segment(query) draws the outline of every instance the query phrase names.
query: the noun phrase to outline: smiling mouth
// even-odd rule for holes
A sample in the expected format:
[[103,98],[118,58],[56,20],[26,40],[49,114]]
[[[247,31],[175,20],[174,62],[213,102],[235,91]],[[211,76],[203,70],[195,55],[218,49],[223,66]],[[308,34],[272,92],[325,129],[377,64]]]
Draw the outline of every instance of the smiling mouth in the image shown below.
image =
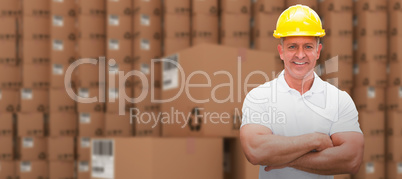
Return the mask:
[[307,64],[307,62],[292,62],[297,65],[302,65]]

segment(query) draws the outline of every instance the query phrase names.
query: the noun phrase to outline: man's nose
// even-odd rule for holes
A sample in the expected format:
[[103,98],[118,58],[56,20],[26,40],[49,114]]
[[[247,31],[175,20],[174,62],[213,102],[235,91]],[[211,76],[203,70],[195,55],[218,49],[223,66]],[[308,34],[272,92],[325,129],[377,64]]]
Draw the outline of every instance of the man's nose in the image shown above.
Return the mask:
[[306,55],[303,48],[298,48],[297,52],[296,53],[296,57],[300,59],[303,59]]

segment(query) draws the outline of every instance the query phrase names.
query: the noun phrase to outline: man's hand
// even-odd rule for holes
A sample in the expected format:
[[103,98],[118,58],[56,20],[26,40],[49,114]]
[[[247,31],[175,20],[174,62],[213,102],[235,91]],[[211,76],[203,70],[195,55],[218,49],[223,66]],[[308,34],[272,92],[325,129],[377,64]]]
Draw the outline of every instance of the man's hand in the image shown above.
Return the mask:
[[317,150],[316,148],[315,150],[319,152],[320,151],[322,151],[326,149],[334,146],[332,141],[330,137],[326,134],[320,133],[315,133],[316,139],[319,143]]

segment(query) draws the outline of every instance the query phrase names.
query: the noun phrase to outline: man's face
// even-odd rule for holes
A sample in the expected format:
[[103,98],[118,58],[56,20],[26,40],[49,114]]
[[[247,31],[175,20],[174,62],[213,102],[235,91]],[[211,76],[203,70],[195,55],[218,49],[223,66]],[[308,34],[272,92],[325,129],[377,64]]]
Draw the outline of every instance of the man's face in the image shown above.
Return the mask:
[[[286,37],[283,42],[283,47],[280,43],[278,46],[278,50],[281,58],[284,62],[285,70],[286,74],[288,74],[292,77],[298,79],[302,79],[306,77],[314,68],[316,64],[316,60],[319,58],[322,45],[317,43],[316,37],[294,36],[296,37]],[[318,49],[317,47],[318,44]]]

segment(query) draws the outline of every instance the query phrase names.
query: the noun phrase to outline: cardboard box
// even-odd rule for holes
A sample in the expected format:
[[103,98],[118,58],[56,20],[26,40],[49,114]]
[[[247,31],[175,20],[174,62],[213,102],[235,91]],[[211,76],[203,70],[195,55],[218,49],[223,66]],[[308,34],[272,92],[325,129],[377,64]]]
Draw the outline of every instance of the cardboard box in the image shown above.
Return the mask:
[[0,64],[0,85],[1,89],[20,89],[22,85],[21,76],[21,67],[12,65],[6,65]]
[[75,159],[75,138],[73,137],[49,137],[48,140],[48,150],[47,148],[48,154],[48,158],[47,160],[52,162],[57,161],[61,161],[66,162],[64,161],[73,162]]
[[359,114],[359,123],[363,133],[365,137],[369,137],[384,136],[386,127],[385,126],[385,112],[383,111],[368,112],[360,109]]
[[375,136],[365,137],[364,153],[363,157],[363,161],[377,161],[384,162],[385,160],[385,144],[386,146],[385,139],[385,135],[377,135],[379,136]]
[[48,16],[44,17],[32,16],[24,16],[23,24],[22,25],[24,30],[23,31],[23,40],[49,40],[50,38],[50,24],[51,20]]
[[191,29],[190,20],[190,16],[188,15],[182,15],[168,14],[164,16],[164,30],[163,34],[164,38],[189,38],[190,36],[190,27]]
[[110,1],[110,0],[106,2],[107,15],[108,14],[122,15],[131,16],[133,12],[132,8],[133,6],[133,0],[124,0]]
[[191,4],[192,8],[192,14],[199,15],[210,15],[217,16],[218,14],[218,0],[192,0]]
[[78,0],[76,1],[78,8],[78,15],[83,15],[100,16],[104,16],[106,13],[106,0]]
[[76,60],[78,59],[77,54],[76,48],[78,48],[78,43],[74,40],[68,40],[52,39],[51,42],[50,59],[51,63],[64,64],[68,64],[72,63]]
[[[80,112],[91,112],[100,113],[104,112],[105,105],[106,99],[106,89],[101,89],[100,93],[98,88],[79,88],[78,91],[78,96],[76,100],[77,104],[77,111]],[[96,101],[91,102],[91,100],[95,100]],[[103,100],[105,101],[100,101]]]
[[58,89],[53,88],[49,90],[50,92],[49,102],[50,110],[51,114],[53,112],[76,112],[76,103],[73,98],[72,98],[68,95],[67,90],[69,90],[73,91],[73,89],[58,88]]
[[131,32],[132,34],[133,22],[132,18],[131,16],[121,15],[109,14],[107,17],[107,22],[108,22],[106,27],[107,37],[110,39],[123,39],[130,40],[132,37]]
[[402,83],[401,84],[402,78],[402,73],[400,69],[402,69],[402,61],[390,61],[389,66],[388,84],[388,86],[400,86]]
[[366,12],[359,14],[358,15],[357,27],[359,38],[362,37],[379,37],[386,38],[388,34],[388,27],[387,23],[388,17],[387,18],[388,13],[384,11],[381,11],[377,12]]
[[[138,62],[149,62],[153,59],[159,59],[162,55],[162,42],[160,39],[156,40],[151,38],[147,38],[143,37],[144,38],[138,38],[134,39],[133,43],[134,53],[133,65]],[[177,39],[175,38],[171,40],[169,39],[165,39],[165,43],[170,43],[174,41],[175,41],[179,44],[167,44],[166,48],[175,48],[175,46],[177,46],[181,48],[185,48],[190,46],[190,39]]]
[[2,41],[6,41],[11,40],[15,42],[16,42],[17,38],[17,22],[18,24],[17,18],[13,17],[0,17],[0,23],[3,28],[0,29],[0,40]]
[[286,7],[290,7],[290,6],[298,4],[302,4],[308,6],[318,13],[319,12],[318,9],[318,1],[314,0],[286,0]]
[[260,12],[256,13],[255,18],[253,30],[253,39],[264,38],[274,38],[273,35],[274,31],[276,28],[276,23],[280,15],[280,13],[268,13],[270,14],[264,13],[258,13]]
[[327,61],[327,60],[331,60],[335,57],[339,61],[347,62],[348,63],[352,63],[353,61],[353,39],[350,37],[339,37],[333,36],[335,37],[327,37],[322,40],[322,50],[320,56],[320,60]]
[[20,179],[40,178],[48,178],[49,174],[48,165],[47,161],[43,161],[27,160],[21,160],[19,163],[18,169],[19,171],[17,174]]
[[387,164],[386,169],[387,167],[387,177],[390,179],[401,179],[402,177],[402,162],[398,161],[396,162],[388,161]]
[[24,1],[21,3],[23,12],[24,18],[30,16],[39,16],[48,17],[50,13],[50,1],[46,0],[39,0],[37,1]]
[[127,112],[125,115],[120,115],[117,113],[107,113],[105,116],[105,136],[114,137],[128,137],[133,136],[133,125],[131,119],[130,121],[130,116]]
[[221,38],[221,44],[225,46],[240,48],[248,48],[246,49],[250,48],[250,42],[249,38]]
[[45,137],[47,134],[47,117],[45,114],[41,113],[18,113],[17,129],[19,138],[20,137],[30,136],[33,137]]
[[258,38],[254,39],[254,47],[255,49],[267,52],[277,53],[277,47],[280,43],[280,40],[275,38],[272,36],[273,37],[262,38]]
[[387,11],[387,2],[375,0],[359,0],[358,2],[357,0],[354,6],[355,9],[354,10],[356,14],[361,14],[361,13],[369,11],[374,12],[378,12],[382,11],[383,12]]
[[[188,178],[199,179],[203,178],[216,179],[222,178],[223,164],[223,158],[222,154],[223,148],[222,139],[218,138],[210,138],[206,139],[198,138],[117,138],[113,139],[102,139],[92,140],[91,149],[91,165],[92,163],[91,179],[96,179],[106,177],[111,177],[117,179],[122,179],[128,176],[135,178],[151,179],[162,178]],[[99,158],[110,157],[110,153],[115,159],[109,164],[100,162]],[[111,173],[106,173],[103,171],[111,171]],[[147,163],[137,161],[149,161]],[[101,147],[107,150],[100,150]],[[132,150],[139,151],[133,153]],[[150,172],[155,170],[159,172]],[[171,161],[175,161],[173,164]]]
[[392,12],[390,13],[401,11],[402,9],[400,0],[390,0],[388,3],[388,12]]
[[106,64],[99,63],[97,63],[101,61],[96,61],[96,64],[91,63],[88,59],[83,59],[80,64],[76,68],[75,76],[76,82],[77,87],[86,88],[96,88],[105,84],[106,82],[103,76],[106,76],[105,72],[106,73],[105,69]]
[[[158,0],[151,0],[147,1],[139,0],[133,0],[133,10],[135,15],[144,13],[147,14],[152,14],[157,16],[161,16],[162,12],[162,2]],[[170,2],[169,4],[171,4]]]
[[75,17],[77,14],[77,5],[75,1],[67,0],[66,1],[62,0],[58,1],[59,0],[54,0],[50,2],[50,12],[52,15],[56,15],[56,14],[64,16]]
[[1,52],[0,59],[0,64],[3,65],[11,65],[16,66],[14,65],[19,65],[21,60],[18,58],[17,53],[17,45],[16,41],[11,40],[7,40],[1,41],[1,38],[0,41],[0,54]]
[[41,160],[46,160],[47,156],[47,138],[41,137],[20,137],[22,138],[18,138],[17,148],[19,153],[19,159],[22,160],[34,160],[32,161]]
[[61,15],[57,14],[53,14],[51,17],[50,35],[52,39],[67,40],[76,40],[77,38],[76,20],[75,16]]
[[79,32],[78,34],[78,38],[86,40],[90,40],[103,39],[103,41],[106,37],[106,25],[105,16],[87,16],[83,15],[78,17],[78,26],[77,28]]
[[250,19],[249,15],[241,14],[222,14],[221,21],[221,38],[244,38],[249,39],[250,37]]
[[388,137],[402,137],[402,121],[400,120],[402,115],[402,113],[397,111],[387,111],[387,133]]
[[353,9],[354,5],[353,1],[347,0],[324,0],[320,2],[319,3],[319,12],[316,12],[325,15],[326,13],[337,12],[353,12]]
[[402,112],[402,86],[390,86],[385,90],[387,91],[386,95],[387,99],[386,97],[387,106],[388,110],[394,110],[400,112]]
[[36,89],[25,88],[21,89],[21,104],[20,102],[21,108],[20,112],[24,113],[41,112],[42,112],[46,113],[49,109],[49,92],[48,90],[40,89]]
[[285,9],[285,1],[280,1],[262,0],[257,0],[254,6],[254,12],[257,13],[280,13],[284,11]]
[[190,47],[190,38],[167,38],[169,39],[164,39],[163,50],[163,55],[169,55],[184,49],[186,49]]
[[[352,38],[353,34],[353,14],[350,10],[350,12],[330,12],[324,13],[326,14],[322,16],[322,20],[323,28],[325,29],[326,35],[329,37],[324,38],[324,40],[332,36],[336,38],[341,37],[345,37]],[[365,29],[371,32],[371,28],[367,25]],[[360,27],[364,25],[365,24],[359,25],[361,25],[357,27]],[[370,23],[365,22],[368,24]]]
[[191,12],[191,8],[190,4],[191,0],[165,0],[163,4],[163,13],[164,11],[165,15],[167,14],[171,15],[172,14],[189,16]]
[[12,17],[21,16],[21,3],[20,1],[10,0],[2,0],[0,3],[0,17]]
[[[162,136],[221,136],[230,137],[237,136],[239,124],[236,119],[240,118],[240,114],[242,103],[248,91],[252,89],[251,84],[245,89],[233,89],[233,97],[228,93],[229,88],[223,89],[212,89],[224,83],[230,83],[227,75],[215,75],[211,78],[210,85],[207,81],[207,74],[210,76],[215,73],[219,73],[223,71],[234,76],[239,75],[230,84],[234,86],[246,83],[253,84],[253,88],[257,86],[256,84],[261,84],[270,80],[260,75],[256,75],[248,76],[252,73],[260,72],[269,75],[274,73],[276,63],[274,60],[274,54],[265,52],[208,44],[201,44],[192,48],[180,51],[178,53],[165,58],[179,63],[185,75],[181,76],[178,69],[171,63],[165,61],[162,65],[162,75],[161,112],[165,113],[162,118],[169,116],[172,120],[181,121],[174,124],[167,124],[162,122]],[[185,93],[179,93],[181,88],[192,84],[208,84],[208,87],[196,87],[188,88]],[[171,116],[172,110],[177,111],[191,117],[179,117]],[[195,70],[200,70],[206,73],[205,75],[193,74]],[[208,113],[210,114],[212,111],[220,116],[204,116]],[[191,120],[186,127],[183,122]],[[188,82],[188,84],[182,84],[181,79]],[[211,65],[211,63],[217,63],[225,65]],[[228,98],[234,97],[231,103]],[[225,105],[221,105],[222,101],[225,101]]]
[[386,87],[387,83],[387,72],[386,74],[387,65],[386,63],[374,61],[375,62],[359,63],[355,64],[354,68],[355,80],[355,86],[367,86],[382,87]]
[[93,137],[102,136],[104,135],[105,117],[104,113],[87,112],[89,113],[80,112],[78,118],[79,116],[79,126],[78,124],[79,132],[79,136]]
[[353,178],[358,179],[374,179],[385,178],[385,163],[383,162],[376,162],[368,161],[362,163],[359,172],[355,175],[353,175]]
[[121,111],[119,110],[126,111],[130,111],[130,108],[134,107],[134,102],[129,102],[126,98],[134,99],[133,98],[133,91],[131,87],[121,87],[123,88],[115,87],[109,87],[108,90],[108,94],[106,106],[106,112],[111,113],[118,113]]
[[201,14],[197,14],[192,16],[192,44],[195,45],[204,42],[208,42],[218,44],[219,38],[219,34],[218,20],[219,20],[217,16],[207,15]]
[[10,137],[14,136],[16,131],[15,128],[16,119],[16,115],[12,113],[8,113],[4,112],[0,114],[0,137]]
[[224,142],[224,179],[229,179],[258,178],[260,166],[258,165],[254,166],[250,163],[248,161],[245,156],[240,143],[240,140],[237,138],[233,139],[225,139]]
[[133,50],[133,44],[132,40],[122,39],[115,39],[112,38],[108,39],[108,48],[106,54],[107,54],[107,58],[109,61],[109,62],[113,59],[116,63],[130,65],[132,65],[133,61],[133,56],[132,58]]
[[13,113],[18,112],[18,111],[20,107],[20,92],[17,90],[0,89],[0,113]]
[[67,70],[70,66],[71,65],[67,63],[63,64],[56,63],[52,63],[51,66],[50,84],[50,88],[56,88],[58,89],[63,88],[68,89],[74,87],[75,87],[75,83],[74,79],[70,79],[70,80],[66,86],[65,81],[66,74],[65,74]]
[[[221,3],[221,10],[222,14],[249,14],[250,16],[251,10],[251,3],[250,1],[234,0],[222,0]],[[249,15],[248,17],[250,17]]]
[[90,169],[89,171],[90,167],[90,163],[87,161],[77,161],[77,172],[76,170],[77,175],[77,179],[89,179],[91,176]]
[[[401,62],[401,59],[400,59],[402,56],[401,52],[398,50],[401,50],[402,48],[402,39],[398,34],[398,29],[401,29],[400,31],[402,32],[402,27],[394,27],[396,28],[391,28],[390,31],[391,31],[389,41],[389,50],[390,50],[389,54],[390,62]],[[402,21],[402,18],[401,19]]]
[[[48,41],[28,40],[24,40],[23,43],[23,51],[22,49],[23,54],[22,59],[23,57],[23,66],[26,65],[43,65],[47,67],[47,69],[50,61],[49,56],[50,43]],[[23,72],[25,73],[25,69]],[[46,69],[45,72],[47,71]]]
[[77,55],[77,59],[89,58],[98,59],[100,58],[98,57],[104,57],[106,54],[106,43],[105,39],[87,40],[80,40],[82,39],[78,40]]
[[[346,58],[342,59],[340,55],[333,57],[323,62],[324,67],[325,69],[321,71],[322,74],[321,78],[326,81],[339,88],[352,88],[354,84],[354,80],[353,67],[352,60],[345,60]],[[328,56],[330,55],[328,52]]]
[[364,87],[356,87],[354,88],[352,97],[353,97],[356,107],[359,110],[364,110],[369,112],[382,111],[385,109],[385,92],[384,88],[378,87],[366,86],[362,86]]
[[90,157],[90,152],[91,138],[87,137],[79,137],[77,141],[77,157],[79,161],[90,161],[91,155]]
[[14,138],[10,136],[5,137],[1,136],[3,137],[0,137],[0,157],[1,161],[12,161],[14,158]]
[[52,137],[74,137],[78,135],[78,117],[76,113],[56,112],[51,112],[49,115],[49,136]]
[[[137,14],[133,16],[133,38],[151,38],[155,40],[161,40],[162,38],[162,20],[161,16],[158,16],[150,14],[143,13],[141,14]],[[166,16],[170,16],[170,13],[169,15]]]
[[50,161],[49,164],[49,178],[74,178],[75,170],[75,164],[74,162],[56,161]]
[[25,88],[38,89],[48,89],[50,85],[49,83],[50,81],[49,75],[50,73],[49,65],[45,64],[24,64],[22,65],[23,73],[23,87]]
[[15,161],[0,161],[1,170],[0,171],[0,178],[5,179],[6,179],[10,178],[11,179],[16,177],[17,171],[17,166]]
[[387,136],[387,146],[386,144],[387,150],[387,161],[401,161],[402,159],[402,146],[400,140],[401,142],[402,138],[398,133],[398,136],[394,134],[390,134],[392,135]]

